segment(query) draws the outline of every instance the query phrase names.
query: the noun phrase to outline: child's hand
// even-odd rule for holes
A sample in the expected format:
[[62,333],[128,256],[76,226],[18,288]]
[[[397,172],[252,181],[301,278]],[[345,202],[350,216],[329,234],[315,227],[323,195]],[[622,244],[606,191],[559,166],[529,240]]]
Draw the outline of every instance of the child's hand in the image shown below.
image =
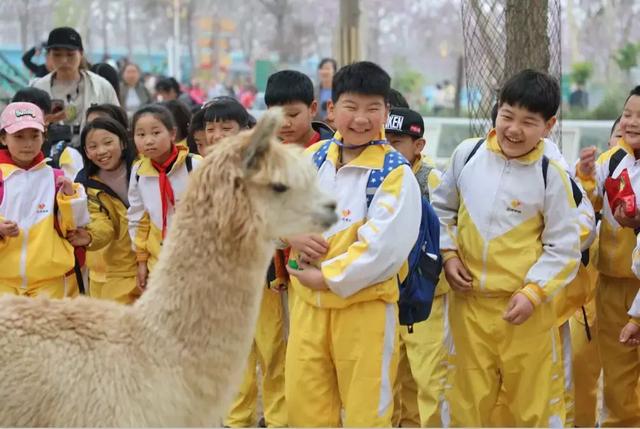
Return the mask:
[[145,291],[147,284],[148,272],[147,261],[141,261],[143,262],[138,262],[136,282],[137,287],[141,293]]
[[464,293],[472,290],[472,278],[471,276],[462,262],[457,256],[446,261],[444,265],[445,276],[449,284],[455,291]]
[[614,217],[619,224],[624,227],[635,229],[640,227],[640,210],[636,209],[636,213],[634,217],[628,217],[624,212],[623,204],[619,204],[614,213]]
[[56,187],[60,189],[60,190],[64,195],[71,196],[74,194],[73,186],[73,182],[68,178],[64,176],[61,176],[57,178],[56,183]]
[[85,247],[89,245],[92,241],[92,237],[90,233],[84,228],[79,228],[75,230],[69,231],[66,238],[74,247]]
[[7,220],[2,220],[4,221],[0,221],[0,237],[18,237],[20,230],[18,226],[15,222]]
[[620,334],[619,341],[624,344],[630,346],[636,347],[640,345],[640,326],[632,322],[628,322],[623,328]]
[[316,261],[323,257],[328,251],[329,246],[322,236],[305,234],[306,235],[300,235],[288,238],[287,240],[293,249],[299,252],[304,259],[311,261]]
[[534,306],[527,296],[522,293],[516,293],[510,300],[506,310],[503,316],[503,319],[508,322],[515,325],[519,325],[525,322],[530,317],[534,310]]
[[582,149],[580,152],[580,159],[578,165],[578,171],[582,177],[593,177],[595,174],[595,166],[597,150],[596,146],[592,146]]
[[328,286],[327,286],[322,273],[321,270],[302,261],[298,261],[299,270],[294,269],[287,265],[287,270],[290,275],[298,278],[302,285],[313,290],[328,290]]

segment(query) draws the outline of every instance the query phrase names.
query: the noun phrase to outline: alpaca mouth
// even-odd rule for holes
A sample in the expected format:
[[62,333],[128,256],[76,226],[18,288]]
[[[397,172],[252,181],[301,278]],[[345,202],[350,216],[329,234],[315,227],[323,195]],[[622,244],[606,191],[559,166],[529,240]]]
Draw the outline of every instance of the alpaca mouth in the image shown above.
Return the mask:
[[320,224],[325,230],[329,228],[333,225],[338,221],[338,217],[335,211],[330,211],[318,217],[319,222]]

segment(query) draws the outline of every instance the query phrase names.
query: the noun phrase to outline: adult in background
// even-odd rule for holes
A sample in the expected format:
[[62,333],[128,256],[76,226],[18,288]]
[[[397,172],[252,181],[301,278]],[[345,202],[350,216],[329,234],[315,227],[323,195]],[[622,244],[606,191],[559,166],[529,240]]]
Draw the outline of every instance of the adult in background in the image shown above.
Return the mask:
[[88,70],[86,60],[83,54],[83,47],[81,38],[77,31],[69,27],[59,27],[50,32],[47,43],[47,55],[51,60],[54,71],[35,81],[32,85],[49,93],[52,99],[53,112],[58,112],[52,119],[60,125],[68,127],[71,135],[71,144],[78,148],[80,131],[85,119],[87,108],[94,104],[100,104],[107,103],[120,105],[115,91],[109,82],[100,76]]
[[333,77],[337,69],[337,62],[331,58],[323,58],[318,65],[318,72],[319,84],[316,91],[315,97],[318,102],[318,110],[315,120],[327,121],[328,110],[327,105],[331,101],[332,93],[332,83]]
[[159,79],[155,85],[155,89],[158,101],[178,100],[183,102],[190,110],[198,105],[191,97],[188,93],[182,92],[179,84],[174,77]]
[[110,63],[106,62],[91,64],[90,71],[99,75],[105,79],[110,83],[114,90],[119,100],[120,96],[120,78],[117,70]]
[[30,70],[33,75],[38,78],[44,77],[47,74],[53,70],[49,56],[45,56],[45,64],[36,64],[33,62],[33,58],[39,55],[42,49],[46,47],[46,41],[40,45],[35,46],[28,50],[22,57],[22,61],[26,68]]
[[132,116],[135,111],[141,107],[152,102],[151,96],[141,79],[141,72],[139,66],[134,63],[127,63],[122,70],[122,78],[120,84],[120,105],[126,110],[128,115]]

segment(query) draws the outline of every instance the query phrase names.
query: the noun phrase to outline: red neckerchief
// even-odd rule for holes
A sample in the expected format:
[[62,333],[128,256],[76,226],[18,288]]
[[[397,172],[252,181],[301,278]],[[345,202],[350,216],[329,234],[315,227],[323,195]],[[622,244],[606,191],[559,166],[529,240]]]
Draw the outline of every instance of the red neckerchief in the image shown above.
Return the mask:
[[[302,147],[307,148],[316,143],[319,141],[320,141],[320,133],[316,131],[315,131],[311,138],[311,139]],[[286,141],[283,141],[284,144],[294,144],[294,143]]]
[[320,141],[320,133],[316,131],[315,131],[310,140],[305,146],[306,149],[319,141]]
[[165,238],[169,205],[175,206],[175,202],[174,193],[169,179],[167,175],[167,170],[177,158],[178,154],[178,148],[173,144],[171,153],[168,158],[163,164],[159,164],[151,159],[152,166],[159,172],[159,185],[162,208],[162,238]]
[[[12,158],[8,150],[4,149],[5,150],[0,150],[0,163],[15,165],[18,166]],[[42,152],[39,152],[29,165],[25,170],[28,170],[32,168],[42,162],[45,158]]]

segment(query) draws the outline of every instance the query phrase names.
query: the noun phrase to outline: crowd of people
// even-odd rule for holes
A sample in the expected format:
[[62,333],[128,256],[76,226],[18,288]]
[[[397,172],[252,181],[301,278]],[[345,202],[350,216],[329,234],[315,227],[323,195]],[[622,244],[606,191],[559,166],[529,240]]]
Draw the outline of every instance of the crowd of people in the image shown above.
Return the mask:
[[[612,130],[609,150],[598,156],[594,148],[584,149],[578,164],[569,167],[555,143],[549,139],[560,103],[559,82],[543,72],[523,70],[503,84],[494,111],[493,128],[487,135],[461,142],[442,172],[425,156],[424,120],[391,85],[391,78],[379,65],[364,61],[338,68],[334,60],[319,64],[320,84],[316,89],[308,76],[288,69],[270,75],[264,97],[267,108],[282,107],[284,122],[278,136],[284,144],[301,145],[316,164],[319,185],[336,199],[340,221],[323,234],[282,237],[266,279],[260,314],[242,381],[223,425],[231,427],[269,426],[396,426],[639,426],[640,328],[640,217],[634,190],[640,191],[640,85],[631,91]],[[0,119],[0,294],[56,298],[74,297],[81,293],[131,306],[143,292],[190,174],[222,139],[252,128],[256,121],[239,100],[223,93],[201,101],[182,91],[174,78],[161,79],[152,92],[142,84],[140,67],[125,63],[115,84],[86,68],[80,34],[67,27],[52,30],[47,43],[47,73],[16,93]],[[438,218],[440,239],[432,258],[444,271],[437,269],[427,311],[413,323],[400,326],[398,301],[409,277],[426,275],[407,260],[422,232],[425,215],[423,200]],[[601,372],[603,404],[600,411],[597,400]],[[262,398],[262,420],[258,414],[258,391]]]

